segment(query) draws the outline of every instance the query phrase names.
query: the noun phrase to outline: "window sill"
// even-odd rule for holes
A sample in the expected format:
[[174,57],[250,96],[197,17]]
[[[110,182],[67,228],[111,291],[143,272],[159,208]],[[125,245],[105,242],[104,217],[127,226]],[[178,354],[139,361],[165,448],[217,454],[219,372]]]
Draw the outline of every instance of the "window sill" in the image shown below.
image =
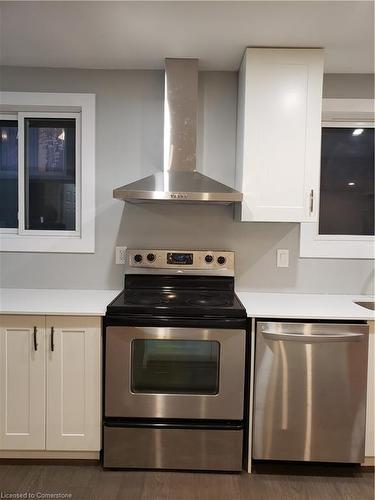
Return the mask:
[[0,252],[35,252],[58,253],[95,253],[95,239],[93,231],[90,232],[85,236],[34,236],[30,235],[24,236],[17,234],[0,234]]
[[375,237],[369,236],[347,236],[339,235],[336,237],[333,235],[321,239],[317,233],[317,223],[302,223],[300,227],[300,257],[307,258],[331,258],[354,259],[375,259]]

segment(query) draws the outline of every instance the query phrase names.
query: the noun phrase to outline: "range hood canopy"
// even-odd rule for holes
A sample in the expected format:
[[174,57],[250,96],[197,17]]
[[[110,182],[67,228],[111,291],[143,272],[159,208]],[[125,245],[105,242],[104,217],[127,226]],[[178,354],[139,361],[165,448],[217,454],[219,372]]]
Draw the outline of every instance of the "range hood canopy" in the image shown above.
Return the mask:
[[173,202],[212,203],[227,204],[242,201],[243,194],[196,171],[196,135],[198,92],[198,59],[165,59],[165,92],[164,115],[164,170],[113,190],[113,197],[133,203],[152,202]]

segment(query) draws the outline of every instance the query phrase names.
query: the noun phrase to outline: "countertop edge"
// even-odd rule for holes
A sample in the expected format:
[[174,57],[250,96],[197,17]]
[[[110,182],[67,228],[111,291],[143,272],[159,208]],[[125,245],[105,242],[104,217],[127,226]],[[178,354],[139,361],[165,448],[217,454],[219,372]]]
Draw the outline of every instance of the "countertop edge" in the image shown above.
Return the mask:
[[370,301],[374,300],[374,295],[346,294],[325,294],[301,293],[256,292],[236,289],[236,292],[244,306],[247,312],[247,316],[253,318],[317,320],[371,321],[375,321],[375,311],[367,309],[354,303],[354,301]]
[[[289,319],[320,320],[375,321],[375,312],[354,304],[354,300],[374,300],[373,295],[347,294],[289,293],[271,292],[257,292],[240,289],[235,290],[246,310],[248,318]],[[0,288],[0,315],[87,316],[105,317],[107,306],[122,290],[38,289],[20,289]],[[28,301],[27,308],[23,308],[23,304]]]
[[287,314],[283,315],[279,314],[248,314],[248,318],[263,319],[283,319],[287,320],[289,319],[311,320],[315,320],[352,321],[375,321],[375,317],[363,316],[357,316],[331,315],[333,316],[325,315],[313,315]]
[[[105,316],[107,306],[122,290],[111,290],[105,289],[101,290],[93,289],[89,290],[75,289],[24,289],[0,288],[0,315],[23,315],[66,316],[83,316],[87,317],[92,316],[101,317]],[[27,303],[26,308],[23,304]]]
[[95,317],[105,317],[106,311],[97,312],[97,310],[92,312],[84,311],[86,312],[68,311],[38,311],[16,310],[0,310],[0,315],[18,315],[41,316],[72,316]]

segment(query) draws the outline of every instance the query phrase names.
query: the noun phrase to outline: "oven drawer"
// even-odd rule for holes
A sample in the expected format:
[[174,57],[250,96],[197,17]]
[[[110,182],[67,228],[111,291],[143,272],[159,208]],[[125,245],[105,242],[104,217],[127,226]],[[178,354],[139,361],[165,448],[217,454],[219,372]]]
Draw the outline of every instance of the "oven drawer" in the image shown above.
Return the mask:
[[145,418],[235,420],[243,420],[243,414],[245,363],[245,330],[227,329],[163,327],[117,327],[111,326],[106,328],[105,385],[105,416],[123,418]]
[[243,428],[226,430],[220,429],[169,428],[145,427],[110,427],[104,426],[104,451],[103,466],[109,468],[166,469],[236,471],[242,470]]

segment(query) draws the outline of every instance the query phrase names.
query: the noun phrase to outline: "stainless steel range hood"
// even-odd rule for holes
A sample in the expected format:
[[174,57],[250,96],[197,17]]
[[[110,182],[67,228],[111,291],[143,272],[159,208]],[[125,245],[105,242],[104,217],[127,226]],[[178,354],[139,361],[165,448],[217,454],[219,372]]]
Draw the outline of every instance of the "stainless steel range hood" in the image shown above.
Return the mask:
[[181,202],[227,204],[242,201],[243,194],[196,171],[196,135],[198,92],[198,59],[165,59],[165,92],[164,115],[164,170],[155,174],[113,190],[113,197],[134,203],[153,202]]

